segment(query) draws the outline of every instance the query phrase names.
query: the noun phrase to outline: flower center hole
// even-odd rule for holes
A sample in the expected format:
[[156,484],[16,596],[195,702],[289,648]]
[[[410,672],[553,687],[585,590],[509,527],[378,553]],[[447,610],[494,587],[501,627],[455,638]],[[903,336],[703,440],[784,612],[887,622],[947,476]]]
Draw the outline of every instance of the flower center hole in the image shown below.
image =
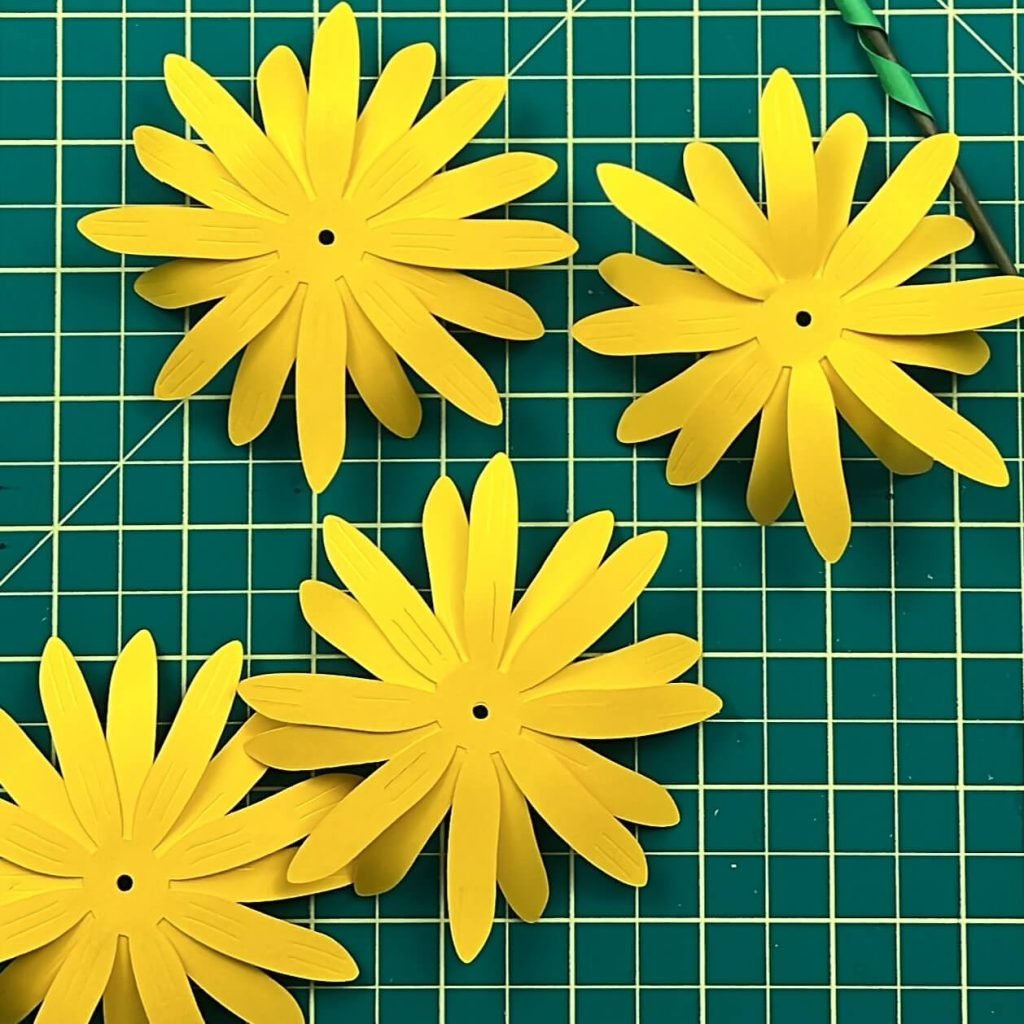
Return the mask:
[[133,877],[127,874],[122,874],[116,879],[116,883],[118,890],[125,893],[131,891],[134,887],[135,883]]
[[318,234],[318,241],[325,246],[331,246],[335,241],[335,235],[333,231],[329,229],[323,229]]
[[484,720],[488,718],[490,713],[489,709],[486,704],[480,703],[473,706],[472,713],[475,719],[480,720]]
[[797,325],[803,328],[810,326],[813,320],[811,313],[805,310],[801,310],[796,313],[795,318]]

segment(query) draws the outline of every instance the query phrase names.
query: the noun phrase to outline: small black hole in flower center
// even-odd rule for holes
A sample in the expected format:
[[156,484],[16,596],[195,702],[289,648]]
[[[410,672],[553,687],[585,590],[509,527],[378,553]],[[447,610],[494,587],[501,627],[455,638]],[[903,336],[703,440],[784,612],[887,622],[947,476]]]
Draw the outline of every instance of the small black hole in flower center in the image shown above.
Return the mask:
[[805,310],[801,310],[796,313],[795,319],[798,326],[803,327],[807,327],[811,325],[813,319],[811,313]]
[[478,720],[484,720],[488,718],[490,713],[489,708],[484,704],[480,703],[473,706],[472,711],[473,716]]
[[116,883],[118,890],[122,892],[130,892],[134,886],[134,880],[131,875],[123,874],[117,878]]
[[329,229],[323,229],[318,234],[318,240],[322,245],[327,246],[332,245],[335,240],[335,235],[333,231]]

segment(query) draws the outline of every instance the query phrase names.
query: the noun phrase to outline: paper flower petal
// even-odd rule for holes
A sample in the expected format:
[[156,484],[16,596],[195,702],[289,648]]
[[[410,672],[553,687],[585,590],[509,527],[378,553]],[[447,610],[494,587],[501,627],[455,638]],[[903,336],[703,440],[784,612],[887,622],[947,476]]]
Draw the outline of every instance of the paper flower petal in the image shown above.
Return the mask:
[[910,337],[867,335],[848,330],[846,337],[864,347],[893,362],[945,370],[961,374],[972,374],[983,368],[989,360],[990,350],[985,341],[975,332],[967,331],[950,334]]
[[[45,820],[10,802],[0,800],[0,857],[18,866],[40,874],[61,877],[81,876],[88,864],[90,851]],[[97,831],[101,837],[106,833]]]
[[740,294],[755,298],[763,298],[776,286],[777,278],[761,258],[718,221],[690,200],[652,178],[633,170],[608,164],[598,166],[599,179],[610,200],[625,215],[691,261],[720,284]]
[[133,969],[127,936],[120,936],[111,975],[103,994],[103,1011],[105,1024],[148,1024],[145,1009],[141,1001]]
[[97,924],[93,917],[84,920],[76,930],[73,941],[45,996],[36,1019],[37,1024],[88,1024],[101,998],[112,969],[118,943],[118,936]]
[[789,72],[781,68],[773,72],[761,96],[760,109],[760,125],[769,223],[775,267],[787,277],[798,277],[813,271],[818,257],[819,241],[817,220],[818,200],[814,153],[807,114],[795,82]]
[[772,242],[768,221],[740,179],[728,157],[717,147],[701,142],[694,142],[684,150],[684,169],[695,202],[723,224],[738,238],[765,261],[771,258]]
[[635,303],[667,303],[731,299],[741,303],[741,298],[706,275],[693,271],[675,267],[670,267],[631,253],[619,253],[605,258],[598,266],[599,274],[608,285]]
[[612,814],[621,819],[642,824],[665,827],[677,824],[680,817],[678,808],[667,790],[652,780],[609,759],[573,740],[538,734],[538,741],[556,756]]
[[273,258],[268,256],[259,256],[241,260],[217,260],[182,258],[168,262],[145,272],[137,278],[134,286],[136,293],[147,301],[161,308],[176,309],[221,298],[234,291],[244,280],[269,268]]
[[820,554],[828,561],[837,560],[848,545],[851,527],[851,513],[842,466],[835,403],[824,372],[817,365],[803,365],[794,368],[789,386],[787,410],[790,464],[796,492],[810,536]]
[[408,46],[397,52],[384,67],[357,122],[352,163],[349,177],[350,189],[360,181],[363,174],[383,151],[393,144],[411,127],[425,100],[434,71],[436,61],[434,48],[425,42]]
[[168,929],[166,935],[181,961],[188,976],[219,1003],[243,1020],[278,1024],[302,1024],[304,1019],[301,1009],[293,996],[282,986],[262,971],[228,956],[223,955],[196,941],[176,929]]
[[647,883],[647,866],[643,851],[635,838],[552,753],[534,744],[528,744],[520,740],[503,749],[502,757],[512,777],[526,797],[556,834],[597,868],[619,881],[639,886]]
[[264,130],[268,138],[285,159],[298,180],[312,189],[306,157],[306,120],[308,101],[308,93],[304,71],[295,53],[286,46],[276,46],[264,59],[258,69],[256,83]]
[[[309,580],[301,584],[299,592],[301,608],[306,619],[312,628],[336,648],[343,651],[378,677],[400,685],[431,691],[434,687],[432,680],[412,667],[396,649],[361,603],[323,581]],[[369,596],[369,605],[383,615],[390,599],[368,586],[364,588],[357,583],[360,595]],[[407,599],[410,607],[402,613],[409,621],[419,622],[424,613],[416,604],[415,597],[402,593],[397,601],[400,609]],[[341,576],[351,554],[338,555],[339,563],[333,567]],[[374,569],[373,579],[380,580],[380,574]],[[417,648],[407,648],[414,657]],[[423,619],[428,629],[430,620]],[[359,559],[358,546],[354,558]]]
[[389,759],[407,747],[426,737],[433,730],[429,727],[391,732],[367,732],[346,728],[332,728],[320,726],[294,726],[290,728],[273,728],[250,743],[248,747],[249,752],[265,764],[283,770],[296,771],[365,764]]
[[63,889],[25,896],[0,903],[0,959],[9,960],[42,947],[64,935],[77,925],[88,912],[79,890]]
[[917,224],[922,220],[947,182],[957,159],[958,141],[954,135],[938,134],[916,144],[881,188],[838,239],[824,266],[824,276],[840,293],[850,290],[882,265],[908,237]]
[[462,764],[453,795],[447,863],[448,904],[453,943],[460,959],[467,963],[473,960],[483,947],[490,933],[494,921],[500,811],[500,790],[492,758],[481,751],[468,753]]
[[43,706],[72,806],[81,825],[94,841],[102,841],[121,829],[120,803],[110,756],[88,687],[66,644],[54,636],[45,645],[40,670],[40,690]]
[[182,56],[170,54],[166,57],[164,68],[170,98],[183,117],[207,143],[232,177],[248,191],[273,209],[287,213],[303,201],[301,186],[283,156],[225,88],[200,67]]
[[510,907],[523,921],[534,922],[540,918],[548,902],[550,890],[547,874],[540,851],[528,803],[509,773],[503,760],[499,758],[495,764],[500,789],[501,811],[497,857],[497,882]]
[[423,511],[423,532],[425,552],[429,574],[434,614],[461,653],[465,654],[465,632],[463,626],[465,609],[467,564],[469,545],[469,523],[461,496],[450,478],[443,477],[431,488]]
[[245,903],[274,902],[344,887],[352,883],[352,866],[347,866],[313,883],[298,885],[287,881],[286,872],[295,851],[291,847],[230,870],[189,880],[189,888],[194,891],[235,902]]
[[850,389],[826,360],[822,365],[830,384],[837,410],[867,446],[892,473],[912,475],[924,472],[931,468],[934,460],[905,440],[870,410]]
[[829,359],[837,373],[866,406],[913,445],[961,474],[993,486],[1005,486],[1009,481],[1009,475],[1001,456],[990,440],[975,427],[913,381],[902,371],[881,357],[844,340],[838,345]]
[[141,1001],[149,1021],[173,1021],[177,1024],[204,1024],[195,1000],[184,965],[164,931],[153,926],[148,928],[135,930],[130,939],[132,965]]
[[856,185],[863,162],[868,140],[867,128],[859,116],[848,112],[828,126],[814,154],[818,196],[819,250],[821,259],[827,258],[836,241],[849,223]]
[[356,124],[359,90],[359,40],[355,17],[349,4],[338,4],[325,18],[314,36],[310,68],[309,94],[306,125],[306,145],[307,165],[315,192],[320,196],[342,193],[350,168]]
[[788,505],[794,494],[794,487],[788,447],[788,399],[791,369],[784,367],[762,411],[756,448],[747,491],[747,504],[752,516],[763,525],[776,521]]
[[112,670],[106,733],[121,809],[122,821],[127,829],[131,829],[136,801],[145,778],[153,763],[156,738],[157,696],[157,658],[152,636],[147,630],[139,630],[125,645]]
[[66,959],[74,941],[74,931],[69,931],[61,937],[12,961],[0,973],[0,1020],[5,1024],[15,1024],[25,1018],[42,1002],[60,967]]

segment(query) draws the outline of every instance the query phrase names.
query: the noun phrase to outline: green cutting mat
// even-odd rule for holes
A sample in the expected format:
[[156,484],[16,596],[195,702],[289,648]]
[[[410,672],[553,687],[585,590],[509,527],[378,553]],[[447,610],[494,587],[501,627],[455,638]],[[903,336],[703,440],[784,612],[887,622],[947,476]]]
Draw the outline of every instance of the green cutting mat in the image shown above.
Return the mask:
[[[253,449],[234,450],[225,438],[227,374],[185,406],[150,398],[155,372],[183,329],[182,317],[150,309],[130,291],[137,270],[83,242],[73,224],[88,209],[121,202],[176,201],[142,172],[125,140],[141,122],[182,130],[159,78],[165,52],[186,51],[249,102],[255,63],[281,41],[308,55],[313,18],[305,0],[138,0],[0,0],[0,456],[0,702],[45,738],[36,690],[36,660],[47,635],[60,630],[103,695],[112,654],[136,628],[150,627],[160,646],[165,721],[200,658],[231,637],[243,638],[255,671],[305,667],[318,657],[294,596],[299,582],[323,566],[314,525],[328,512],[344,514],[372,533],[421,586],[426,580],[417,522],[428,487],[443,468],[467,490],[487,456],[504,447],[516,458],[526,525],[524,579],[568,519],[610,505],[624,535],[656,524],[671,533],[669,558],[634,616],[616,627],[608,644],[677,628],[704,638],[703,679],[726,698],[725,713],[702,731],[618,746],[616,752],[674,788],[684,815],[676,829],[644,831],[652,882],[641,894],[609,881],[546,837],[554,893],[545,922],[531,927],[501,918],[483,955],[470,967],[456,961],[441,921],[443,894],[435,844],[398,890],[376,901],[341,893],[287,904],[280,912],[332,932],[356,953],[364,972],[356,985],[299,989],[317,1024],[488,1024],[506,1019],[522,1024],[763,1024],[994,1024],[1024,1020],[1024,829],[1022,825],[1021,418],[1020,334],[991,331],[992,364],[952,393],[959,408],[994,437],[1011,463],[1012,485],[1001,492],[957,481],[945,470],[895,482],[847,436],[855,528],[845,559],[828,571],[793,518],[765,532],[748,521],[742,500],[752,447],[748,436],[701,488],[671,489],[664,483],[664,443],[629,449],[614,441],[614,423],[631,396],[678,370],[682,359],[606,360],[569,345],[567,324],[614,301],[594,271],[600,258],[622,249],[664,255],[604,202],[593,169],[604,159],[635,165],[681,187],[680,141],[695,135],[723,144],[749,180],[757,181],[756,98],[768,72],[783,63],[797,74],[815,126],[852,108],[867,119],[873,138],[862,183],[865,197],[909,146],[912,126],[885,106],[846,27],[811,0],[616,0],[450,0],[357,0],[368,73],[404,43],[431,39],[442,51],[435,97],[469,75],[509,73],[510,100],[469,155],[522,146],[556,156],[561,171],[522,208],[571,229],[582,243],[573,265],[513,275],[513,285],[537,304],[550,333],[533,346],[469,340],[509,397],[505,426],[486,429],[427,396],[424,430],[411,442],[384,436],[353,400],[347,465],[327,493],[312,501],[299,469],[290,402]],[[964,165],[1011,251],[1020,252],[1021,172],[1018,0],[900,0],[891,6],[891,34],[939,115],[965,136]],[[970,250],[954,266],[964,277],[981,270],[984,255]],[[951,378],[929,373],[926,383],[949,395]]]

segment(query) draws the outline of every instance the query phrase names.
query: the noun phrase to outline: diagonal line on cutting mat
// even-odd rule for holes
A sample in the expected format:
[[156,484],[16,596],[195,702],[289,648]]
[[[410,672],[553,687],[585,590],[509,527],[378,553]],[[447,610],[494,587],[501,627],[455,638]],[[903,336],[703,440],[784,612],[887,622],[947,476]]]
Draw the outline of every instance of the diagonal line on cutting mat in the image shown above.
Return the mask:
[[[29,562],[34,555],[46,545],[69,519],[82,509],[97,492],[112,478],[117,475],[132,458],[183,406],[185,402],[179,402],[134,445],[106,471],[99,481],[55,524],[25,554],[0,580],[0,590]],[[569,19],[583,7],[587,0],[579,0],[556,23],[507,73],[506,78],[511,78],[555,36],[567,23]]]
[[964,29],[999,65],[1019,83],[1024,84],[1024,76],[1016,69],[975,29],[958,13],[952,5],[942,0],[935,0],[937,5],[952,16],[954,22]]
[[127,463],[184,405],[183,401],[178,403],[167,413],[107,470],[104,474],[67,513],[58,520],[0,580],[1,590],[27,562],[54,537],[61,527],[65,525],[76,513],[80,511],[99,490],[124,467]]

